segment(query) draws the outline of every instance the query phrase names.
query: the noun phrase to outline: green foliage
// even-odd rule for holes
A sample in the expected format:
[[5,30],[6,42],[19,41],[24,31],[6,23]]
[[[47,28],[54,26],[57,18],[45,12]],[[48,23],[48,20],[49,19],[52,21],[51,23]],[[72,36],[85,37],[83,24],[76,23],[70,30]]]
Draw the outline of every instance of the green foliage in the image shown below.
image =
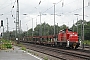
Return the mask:
[[20,48],[25,51],[26,51],[26,48],[24,47]]
[[[49,24],[44,22],[41,26],[39,25],[37,25],[34,29],[34,36],[39,36],[40,35],[40,31],[42,31],[42,34],[43,36],[48,35],[53,35],[54,33],[54,26],[50,26]],[[56,34],[62,29],[66,29],[68,27],[65,25],[63,25],[59,27],[60,26],[55,25],[55,34]]]
[[17,44],[17,46],[22,47],[24,46],[21,44]]
[[90,40],[84,40],[84,44],[89,45],[90,45]]
[[2,39],[0,41],[0,49],[11,49],[12,47],[12,42],[10,40],[6,40]]
[[[88,22],[84,20],[84,39],[86,40],[90,40],[90,21],[88,21]],[[75,23],[74,26],[71,27],[72,30],[74,27],[74,31],[77,32],[77,26],[78,26],[78,34],[81,40],[82,30],[81,28],[83,28],[81,23],[83,23],[83,20],[77,20],[79,21]],[[78,24],[78,25],[77,25],[77,24]]]
[[[42,30],[42,35],[44,36],[49,35],[53,35],[54,33],[54,26],[52,24],[51,26],[47,23],[43,22],[45,23],[40,24],[42,25],[39,24],[35,27],[33,32],[33,36],[39,36],[41,33]],[[9,32],[4,32],[3,38],[7,39],[8,36],[8,39],[11,38],[15,38],[15,32],[17,31],[14,30]],[[21,34],[17,34],[17,36],[22,37],[20,38],[28,36],[32,36],[32,28],[27,31],[22,32],[21,30],[22,33]],[[58,32],[62,29],[66,29],[68,27],[66,25],[62,25],[62,26],[55,25],[55,34],[60,33]],[[28,33],[27,34],[27,32],[28,32]],[[14,39],[14,40],[15,40],[16,39]]]
[[[34,31],[33,31],[33,36],[39,36],[42,30],[42,34],[43,36],[45,35],[46,36],[46,35],[53,35],[54,34],[54,26],[53,25],[49,25],[49,24],[44,22],[44,23],[42,23],[41,25],[39,24],[34,28]],[[84,20],[84,38],[85,38],[85,40],[90,40],[90,21],[87,22],[87,21]],[[77,26],[78,26],[78,34],[81,40],[81,34],[82,34],[82,31],[81,31],[82,29],[81,28],[82,28],[82,24],[81,23],[83,23],[83,20],[78,20],[79,21],[74,24],[70,29],[73,30],[74,32],[77,32]],[[3,38],[6,38],[7,39],[7,36],[8,38],[15,38],[15,31],[8,32],[8,35],[7,32],[4,32],[4,34],[3,34]],[[16,34],[21,37],[21,38],[26,36],[32,36],[32,29],[29,29],[28,31],[25,31],[22,33],[21,34]],[[62,29],[66,29],[68,27],[65,25],[64,24],[62,26],[55,25],[55,34],[59,33],[60,30]],[[10,33],[12,34],[10,35]],[[29,32],[27,33],[27,32]],[[21,31],[22,32],[22,31]]]
[[44,60],[48,60],[48,58],[46,57],[44,57]]

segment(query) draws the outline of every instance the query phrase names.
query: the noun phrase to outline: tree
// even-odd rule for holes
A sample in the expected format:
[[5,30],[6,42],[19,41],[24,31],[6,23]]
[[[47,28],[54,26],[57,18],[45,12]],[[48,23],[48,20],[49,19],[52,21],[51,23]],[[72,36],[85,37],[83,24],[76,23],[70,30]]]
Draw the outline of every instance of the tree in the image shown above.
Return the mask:
[[85,38],[86,40],[90,40],[90,21],[85,23],[88,23],[84,25],[86,26],[83,26],[86,28],[84,30],[85,34]]
[[[84,36],[85,40],[90,40],[90,36],[89,38],[90,32],[90,21],[86,22],[88,21],[84,20]],[[82,32],[82,28],[83,20],[80,20],[74,24],[75,25],[70,28],[73,28],[74,26],[74,31],[77,32],[77,26],[78,26],[78,34],[80,38],[82,35],[81,36]],[[78,25],[77,25],[77,24],[78,24]]]

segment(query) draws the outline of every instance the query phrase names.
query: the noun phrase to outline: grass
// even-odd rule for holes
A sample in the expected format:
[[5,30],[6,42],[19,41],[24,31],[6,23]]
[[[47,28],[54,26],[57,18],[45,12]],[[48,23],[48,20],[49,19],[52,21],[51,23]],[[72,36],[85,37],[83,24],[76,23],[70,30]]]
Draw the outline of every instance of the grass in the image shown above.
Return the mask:
[[4,50],[5,49],[11,49],[12,47],[12,42],[10,40],[0,39],[0,49]]
[[20,49],[26,51],[26,47],[25,47],[21,44],[17,44],[15,45],[22,48]]
[[85,40],[83,41],[85,45],[90,45],[90,40]]
[[24,47],[20,48],[25,51],[26,51],[26,48]]
[[44,60],[48,60],[48,58],[46,57],[43,58]]
[[16,44],[16,46],[23,47],[23,45],[21,44]]

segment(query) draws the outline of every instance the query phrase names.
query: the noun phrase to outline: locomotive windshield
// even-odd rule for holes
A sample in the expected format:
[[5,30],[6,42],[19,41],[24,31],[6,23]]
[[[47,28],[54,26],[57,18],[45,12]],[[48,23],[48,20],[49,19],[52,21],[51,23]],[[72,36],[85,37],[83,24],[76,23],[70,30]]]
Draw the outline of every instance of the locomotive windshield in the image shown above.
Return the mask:
[[[69,29],[67,30],[70,32],[73,30]],[[64,29],[62,30],[66,32],[67,29]]]

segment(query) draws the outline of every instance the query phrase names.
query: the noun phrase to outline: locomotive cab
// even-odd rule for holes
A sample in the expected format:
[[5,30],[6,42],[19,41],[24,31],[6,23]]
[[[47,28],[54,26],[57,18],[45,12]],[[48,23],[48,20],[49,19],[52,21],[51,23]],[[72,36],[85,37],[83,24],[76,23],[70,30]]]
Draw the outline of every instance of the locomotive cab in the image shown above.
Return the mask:
[[79,43],[78,34],[75,32],[70,32],[66,33],[67,35],[67,47],[71,47],[76,49],[77,48],[79,47]]

